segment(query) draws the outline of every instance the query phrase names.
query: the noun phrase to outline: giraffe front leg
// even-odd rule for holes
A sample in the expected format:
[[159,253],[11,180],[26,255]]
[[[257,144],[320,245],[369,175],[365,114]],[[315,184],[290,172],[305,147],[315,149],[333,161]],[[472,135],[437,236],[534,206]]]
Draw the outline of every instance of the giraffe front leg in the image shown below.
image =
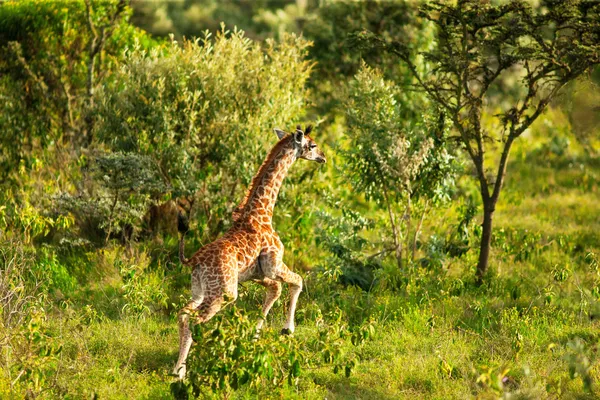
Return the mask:
[[286,322],[281,332],[283,334],[292,334],[295,329],[294,317],[298,298],[302,290],[303,284],[301,276],[291,271],[285,264],[282,263],[277,273],[278,280],[281,280],[289,285],[290,297],[290,302],[288,310]]

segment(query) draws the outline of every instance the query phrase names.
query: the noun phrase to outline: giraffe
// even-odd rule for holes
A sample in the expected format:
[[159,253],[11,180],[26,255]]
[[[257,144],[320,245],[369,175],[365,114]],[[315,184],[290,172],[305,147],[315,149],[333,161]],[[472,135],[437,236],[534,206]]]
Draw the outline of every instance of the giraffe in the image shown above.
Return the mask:
[[309,135],[313,127],[309,125],[304,132],[299,125],[293,133],[288,133],[279,129],[274,130],[279,140],[260,167],[242,201],[233,212],[233,225],[223,236],[201,248],[191,258],[186,259],[184,253],[184,239],[187,226],[183,218],[179,218],[179,229],[181,233],[179,244],[179,256],[182,264],[192,266],[191,282],[192,300],[178,313],[179,337],[179,357],[172,373],[183,380],[186,373],[186,359],[192,343],[190,325],[190,316],[198,323],[204,323],[214,316],[224,305],[226,298],[236,300],[238,292],[238,283],[251,280],[265,287],[266,292],[262,309],[262,317],[257,324],[257,332],[259,332],[269,311],[282,292],[282,281],[290,286],[290,301],[282,334],[290,334],[295,331],[294,318],[297,301],[303,286],[302,278],[287,267],[283,262],[284,246],[272,226],[273,211],[282,182],[292,164],[299,158],[324,163],[326,159],[324,154]]

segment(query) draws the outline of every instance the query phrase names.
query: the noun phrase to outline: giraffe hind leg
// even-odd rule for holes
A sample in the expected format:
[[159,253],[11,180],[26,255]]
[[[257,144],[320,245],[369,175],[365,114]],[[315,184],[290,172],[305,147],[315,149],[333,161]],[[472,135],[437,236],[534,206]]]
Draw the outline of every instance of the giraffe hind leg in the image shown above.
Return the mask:
[[177,376],[181,379],[183,379],[186,371],[185,362],[188,353],[192,344],[192,336],[189,324],[190,317],[195,313],[195,311],[202,302],[202,298],[193,300],[180,310],[178,317],[179,339],[179,358],[173,370],[172,374]]
[[193,340],[190,328],[190,317],[193,317],[197,309],[204,302],[204,287],[202,278],[199,269],[194,268],[191,275],[191,280],[192,300],[186,306],[182,308],[178,314],[179,342],[179,357],[171,375],[177,375],[181,380],[185,375],[185,361]]
[[207,297],[200,303],[194,305],[193,301],[181,310],[179,317],[180,343],[180,351],[179,358],[173,372],[180,379],[184,379],[186,372],[186,360],[192,344],[192,338],[190,326],[190,319],[197,323],[204,323],[211,319],[221,308],[223,304],[223,295],[221,294]]

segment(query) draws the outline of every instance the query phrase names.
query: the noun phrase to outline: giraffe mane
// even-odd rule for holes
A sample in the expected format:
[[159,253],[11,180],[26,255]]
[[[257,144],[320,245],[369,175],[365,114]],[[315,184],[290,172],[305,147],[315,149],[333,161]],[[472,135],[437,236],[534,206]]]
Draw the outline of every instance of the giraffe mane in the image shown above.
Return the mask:
[[243,214],[244,209],[258,187],[270,164],[281,151],[284,148],[288,145],[292,137],[292,134],[287,134],[273,147],[260,167],[258,171],[253,178],[249,187],[242,201],[234,210],[232,214],[233,218],[233,222],[237,222]]

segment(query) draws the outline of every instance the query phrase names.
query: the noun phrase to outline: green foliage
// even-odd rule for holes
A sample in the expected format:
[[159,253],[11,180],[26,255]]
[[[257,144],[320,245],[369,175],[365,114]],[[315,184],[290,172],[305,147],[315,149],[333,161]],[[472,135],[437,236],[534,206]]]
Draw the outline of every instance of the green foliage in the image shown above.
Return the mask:
[[70,273],[64,264],[60,262],[55,252],[48,248],[43,248],[39,257],[39,260],[33,265],[32,272],[39,280],[42,289],[50,293],[59,291],[61,295],[72,295],[77,285],[77,281]]
[[320,62],[317,71],[320,80],[336,80],[341,76],[354,76],[360,69],[363,61],[370,65],[377,65],[385,74],[389,78],[393,77],[400,80],[408,78],[405,83],[409,83],[410,79],[402,67],[390,55],[380,52],[375,49],[364,49],[360,52],[352,51],[348,46],[349,35],[365,29],[375,33],[390,41],[406,38],[417,50],[429,46],[432,37],[416,18],[417,8],[414,3],[407,1],[374,1],[368,2],[336,1],[323,3],[309,14],[303,27],[303,33],[315,43],[311,51],[311,56]]
[[31,165],[27,165],[22,161],[12,177],[19,183],[12,185],[5,181],[6,190],[0,193],[0,236],[3,240],[14,239],[20,239],[29,244],[34,237],[47,236],[52,232],[68,230],[73,224],[73,217],[67,214],[57,215],[50,214],[45,208],[49,203],[49,198],[36,196],[36,192],[40,190],[50,192],[48,183],[44,181],[40,182],[39,177],[47,167],[41,159],[34,158]]
[[[47,313],[45,306],[45,290],[53,285],[47,282],[48,275],[56,277],[56,271],[43,271],[32,267],[33,259],[24,249],[20,242],[0,242],[0,343],[2,350],[0,357],[0,365],[2,372],[0,379],[9,378],[9,392],[15,394],[24,394],[34,397],[39,395],[53,386],[62,346],[49,328]],[[3,395],[4,389],[0,383],[0,395]]]
[[[455,76],[476,96],[487,76],[505,61],[520,64],[503,70],[489,88],[480,115],[485,177],[492,187],[498,175],[490,176],[490,166],[502,158],[502,146],[528,94],[522,79],[550,64],[551,81],[541,81],[522,116],[533,119],[536,107],[567,66],[577,73],[588,37],[560,27],[563,22],[579,29],[586,18],[579,2],[542,2],[539,7],[516,2],[424,2],[424,11],[440,6],[463,10],[464,20],[451,11],[443,21],[435,11],[417,16],[413,2],[218,2],[211,0],[132,3],[138,11],[152,10],[156,27],[187,35],[225,23],[246,27],[248,39],[240,31],[218,33],[194,41],[158,42],[129,23],[130,10],[120,1],[91,1],[89,24],[85,2],[24,1],[0,4],[0,116],[1,134],[0,250],[0,398],[163,398],[199,396],[209,398],[571,398],[596,396],[598,336],[600,309],[598,162],[593,156],[593,118],[582,118],[579,109],[593,110],[595,95],[579,98],[582,80],[569,87],[568,104],[556,102],[514,144],[502,201],[496,204],[490,270],[481,286],[472,279],[481,230],[478,169],[459,169],[451,143],[476,149],[477,100],[462,95],[458,117],[436,100],[414,91],[416,71],[430,90],[441,84],[444,95],[458,94]],[[176,239],[168,234],[145,235],[145,223],[156,214],[167,219],[181,196],[194,200],[187,255],[227,228],[233,207],[275,138],[270,128],[299,122],[305,114],[316,121],[316,140],[327,147],[328,164],[319,168],[299,161],[285,181],[273,221],[286,246],[285,263],[305,277],[293,338],[278,336],[288,297],[285,293],[275,305],[260,338],[253,340],[263,294],[262,286],[242,284],[236,308],[228,306],[212,320],[197,328],[186,380],[176,383],[168,374],[177,356],[177,307],[188,297],[189,269],[177,262]],[[348,46],[347,34],[365,29],[378,33],[387,53],[371,48],[358,51]],[[396,222],[404,259],[416,260],[400,269],[389,257],[391,221]],[[535,64],[531,58],[552,41],[556,27],[555,54]],[[93,56],[93,30],[108,33],[103,47]],[[541,30],[541,42],[529,23],[560,21]],[[463,24],[467,25],[467,54],[453,53],[463,42]],[[314,45],[286,33],[301,30]],[[385,204],[384,188],[388,192],[393,218]],[[587,148],[578,143],[580,135],[587,136]],[[418,157],[423,143],[429,143],[429,150]]]
[[[241,189],[250,182],[252,167],[259,163],[265,155],[265,144],[273,142],[272,127],[282,126],[300,116],[308,95],[304,85],[310,72],[310,63],[304,60],[307,42],[294,36],[286,36],[281,42],[267,41],[263,46],[244,37],[243,32],[221,30],[214,39],[207,32],[202,40],[186,41],[180,45],[173,40],[162,48],[147,52],[138,46],[127,52],[125,62],[115,79],[117,84],[102,93],[97,111],[100,122],[97,131],[98,138],[114,151],[121,151],[149,158],[159,173],[157,178],[164,187],[161,193],[176,196],[199,193],[203,204],[211,204],[213,217],[223,218],[234,205],[224,199],[232,193],[241,193]],[[206,219],[212,216],[200,215]]]
[[272,10],[280,14],[284,11],[279,8],[289,1],[255,0],[243,0],[232,2],[221,2],[217,0],[194,0],[183,2],[162,1],[144,2],[136,2],[132,5],[134,12],[132,20],[135,25],[139,26],[155,35],[165,36],[169,34],[174,34],[178,37],[199,37],[205,30],[218,31],[221,21],[227,21],[229,25],[237,27],[247,32],[254,38],[271,33],[268,13]]
[[[452,121],[460,142],[473,163],[477,173],[484,210],[484,219],[477,276],[480,283],[487,270],[492,232],[492,219],[504,179],[511,147],[514,141],[523,134],[547,107],[565,85],[573,81],[600,62],[600,18],[600,5],[583,1],[545,1],[542,8],[536,9],[526,2],[517,0],[498,5],[486,4],[473,0],[463,0],[456,3],[430,2],[422,5],[420,15],[435,25],[437,42],[433,48],[422,53],[423,58],[432,68],[433,80],[415,63],[412,46],[406,40],[390,41],[368,30],[355,34],[354,38],[359,47],[370,49],[379,48],[397,56],[409,69],[421,89]],[[493,88],[499,85],[499,77],[518,67],[521,86],[512,102],[504,103],[494,93]],[[487,112],[495,117],[492,136],[482,123]],[[494,161],[495,176],[490,176],[486,171]],[[486,146],[491,136],[500,146]]]
[[[346,115],[349,131],[349,142],[344,153],[347,169],[353,185],[359,192],[364,193],[367,199],[373,199],[387,209],[396,256],[400,266],[402,257],[402,242],[411,243],[406,239],[410,236],[411,202],[423,197],[436,203],[448,199],[454,182],[453,174],[456,170],[453,156],[449,154],[444,145],[445,126],[443,114],[437,121],[427,121],[417,122],[415,117],[420,105],[411,103],[409,98],[400,95],[401,91],[399,87],[384,79],[381,73],[376,70],[363,65],[351,87],[346,110]],[[401,203],[405,206],[404,217],[398,221],[394,214]],[[416,228],[412,242],[416,243],[418,232]],[[413,258],[415,251],[413,243]],[[423,210],[424,217],[426,205]]]
[[[350,141],[346,155],[347,165],[357,189],[370,198],[383,201],[387,190],[392,197],[411,196],[413,183],[423,165],[427,162],[433,143],[421,129],[417,128],[410,117],[417,111],[408,107],[406,103],[398,100],[398,88],[383,79],[381,73],[364,65],[356,76],[356,80],[351,89],[347,115]],[[434,186],[435,182],[429,183]]]
[[478,237],[480,234],[480,226],[476,225],[474,220],[478,211],[478,208],[472,198],[468,198],[468,200],[458,208],[459,219],[457,224],[453,226],[446,244],[445,249],[448,254],[453,257],[460,256],[466,253],[472,247],[474,240],[473,236]]
[[161,308],[166,308],[168,297],[164,290],[165,280],[161,278],[157,272],[149,270],[149,261],[143,253],[137,257],[133,257],[129,259],[120,258],[116,260],[116,265],[123,281],[122,290],[125,303],[121,311],[126,315],[142,318],[146,317],[157,311]]
[[[331,255],[325,260],[324,269],[334,279],[345,285],[356,285],[365,290],[370,290],[375,282],[374,270],[381,267],[376,258],[365,257],[364,252],[369,246],[369,241],[360,235],[361,231],[372,228],[374,222],[362,217],[358,212],[342,208],[341,216],[337,217],[324,211],[317,214],[319,224],[316,233],[316,244],[323,247]],[[337,207],[342,206],[337,202]]]
[[2,325],[4,329],[9,329],[23,324],[23,319],[26,314],[30,301],[38,295],[38,285],[35,279],[29,279],[29,267],[32,262],[32,255],[27,253],[21,243],[14,241],[7,241],[0,244],[0,308]]
[[296,338],[283,335],[276,338],[268,336],[255,339],[255,320],[243,314],[233,306],[214,317],[213,327],[202,325],[195,325],[193,329],[194,341],[202,345],[194,347],[187,362],[190,386],[197,397],[206,387],[215,390],[234,390],[247,384],[254,388],[266,385],[280,386],[286,382],[292,386],[300,375],[304,355]]
[[76,196],[67,193],[63,193],[55,198],[56,209],[59,215],[75,215],[82,233],[92,240],[97,232],[107,241],[116,234],[120,234],[123,241],[130,241],[141,229],[142,223],[150,204],[157,201],[166,188],[159,178],[159,172],[151,157],[128,153],[115,152],[111,153],[97,154],[92,157],[86,168],[89,178],[85,183],[93,190],[87,190]]
[[596,354],[596,346],[590,347],[580,338],[574,338],[574,340],[568,342],[567,345],[569,351],[565,356],[569,366],[569,374],[571,379],[581,378],[583,386],[586,392],[592,391],[592,387],[594,375],[592,373],[593,364],[595,363]]
[[250,393],[271,388],[289,386],[294,387],[298,386],[300,378],[306,374],[305,370],[323,365],[332,366],[334,373],[343,372],[347,379],[358,363],[356,357],[346,357],[342,348],[346,337],[351,336],[351,344],[358,348],[373,335],[373,321],[355,329],[350,335],[341,319],[342,313],[338,311],[336,319],[333,315],[330,323],[321,326],[316,336],[308,340],[292,336],[275,334],[269,331],[263,332],[258,337],[255,328],[257,315],[253,313],[248,316],[233,305],[216,316],[208,324],[196,325],[192,328],[194,341],[199,344],[193,347],[187,362],[189,383],[176,382],[171,385],[172,394],[177,398],[186,398],[190,392],[196,397],[214,392],[227,393],[242,389]]
[[[0,69],[3,73],[0,84],[3,100],[0,104],[0,123],[4,128],[0,143],[5,150],[0,157],[0,172],[4,178],[19,165],[19,161],[32,155],[31,151],[47,148],[61,148],[64,142],[79,146],[90,139],[88,132],[94,117],[87,113],[93,98],[93,90],[99,83],[97,75],[102,76],[104,84],[108,84],[125,47],[133,43],[134,39],[147,45],[149,41],[142,33],[127,22],[128,11],[117,7],[115,1],[95,3],[88,21],[84,1],[64,1],[28,0],[3,2],[0,6],[0,50],[7,56],[0,59]],[[106,36],[98,58],[90,53],[90,43],[95,38],[89,20],[99,29],[112,23],[108,29],[102,31]],[[90,75],[90,59],[93,59],[96,75]]]
[[12,332],[5,355],[6,359],[11,360],[8,367],[17,382],[14,388],[17,392],[22,391],[32,396],[39,395],[53,386],[57,371],[62,347],[48,328],[46,312],[43,308],[31,308],[25,325]]

